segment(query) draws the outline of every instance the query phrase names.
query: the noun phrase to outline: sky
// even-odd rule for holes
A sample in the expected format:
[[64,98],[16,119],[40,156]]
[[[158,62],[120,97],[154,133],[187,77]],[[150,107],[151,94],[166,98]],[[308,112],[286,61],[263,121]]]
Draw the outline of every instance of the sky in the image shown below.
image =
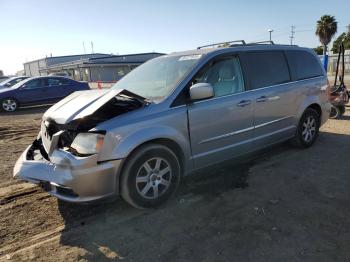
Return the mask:
[[317,1],[311,0],[276,1],[253,0],[144,0],[95,0],[0,0],[0,69],[6,74],[13,74],[24,68],[22,63],[52,55],[55,56],[77,54],[84,54],[83,41],[87,53],[91,53],[91,42],[93,42],[94,52],[120,54],[138,53],[155,51],[167,53],[191,49],[207,44],[242,39],[249,41],[260,41],[269,39],[268,29],[273,29],[272,40],[278,43],[289,44],[291,27],[295,25],[295,36],[294,43],[301,46],[314,47],[319,45],[318,39],[315,33],[316,21],[324,14],[334,15],[338,23],[338,34],[348,30],[346,26],[350,24],[350,0]]

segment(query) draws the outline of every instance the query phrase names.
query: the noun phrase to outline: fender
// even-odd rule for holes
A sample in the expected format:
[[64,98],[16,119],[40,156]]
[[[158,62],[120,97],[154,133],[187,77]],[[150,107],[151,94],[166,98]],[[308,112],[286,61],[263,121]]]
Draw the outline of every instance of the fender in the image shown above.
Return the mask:
[[184,156],[185,164],[185,170],[191,167],[191,156],[189,155],[191,151],[190,144],[185,134],[174,128],[168,126],[160,125],[156,125],[144,129],[138,130],[124,137],[120,136],[115,136],[107,133],[105,139],[104,147],[108,147],[107,151],[104,149],[101,151],[107,153],[101,155],[99,161],[106,161],[108,156],[109,160],[118,159],[122,159],[127,158],[134,149],[143,144],[152,140],[159,139],[167,139],[172,141],[176,143],[181,149]]

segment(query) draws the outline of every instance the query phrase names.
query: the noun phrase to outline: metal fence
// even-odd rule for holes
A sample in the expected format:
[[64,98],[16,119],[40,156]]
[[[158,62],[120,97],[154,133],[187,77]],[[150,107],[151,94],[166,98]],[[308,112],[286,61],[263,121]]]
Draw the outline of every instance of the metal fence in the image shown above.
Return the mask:
[[[330,54],[328,59],[329,59],[327,71],[328,75],[335,75],[336,68],[338,56],[338,54],[332,54],[331,56]],[[345,65],[345,74],[350,74],[350,50],[347,50],[347,51],[344,57]],[[321,61],[323,58],[323,56],[320,56]]]

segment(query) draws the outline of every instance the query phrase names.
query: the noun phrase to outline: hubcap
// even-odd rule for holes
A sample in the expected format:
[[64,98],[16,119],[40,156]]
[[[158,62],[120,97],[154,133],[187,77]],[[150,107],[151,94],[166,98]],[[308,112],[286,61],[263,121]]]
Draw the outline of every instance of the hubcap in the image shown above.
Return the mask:
[[2,106],[5,111],[10,111],[8,112],[16,110],[17,106],[16,102],[14,100],[10,99],[7,99],[2,102]]
[[314,117],[312,116],[308,116],[305,120],[303,124],[302,135],[303,138],[305,142],[311,142],[314,137],[316,133],[316,121]]
[[158,158],[153,158],[148,160],[142,165],[138,171],[136,178],[136,187],[138,192],[143,198],[152,199],[156,199],[167,191],[171,182],[172,175],[172,171],[170,165],[165,159],[157,157]]

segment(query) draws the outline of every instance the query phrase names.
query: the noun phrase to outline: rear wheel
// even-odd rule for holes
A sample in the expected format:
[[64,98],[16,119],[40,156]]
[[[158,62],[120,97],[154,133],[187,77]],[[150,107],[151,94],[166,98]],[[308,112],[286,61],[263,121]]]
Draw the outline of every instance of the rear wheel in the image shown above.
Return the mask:
[[338,118],[341,114],[340,110],[338,106],[333,106],[333,104],[331,108],[330,117],[331,119],[335,119]]
[[16,100],[11,98],[7,98],[1,101],[1,106],[3,110],[7,112],[11,112],[15,111],[18,107],[18,104]]
[[174,152],[167,147],[157,144],[147,144],[136,151],[129,157],[123,170],[121,180],[121,195],[124,200],[135,207],[140,208],[147,208],[156,207],[164,203],[174,193],[178,186],[180,181],[180,166],[178,158]]
[[320,118],[319,114],[315,110],[311,108],[307,108],[303,114],[299,122],[297,129],[296,134],[293,140],[292,139],[293,144],[297,146],[302,148],[306,148],[312,146],[318,136],[320,124]]
[[338,106],[339,112],[340,112],[340,116],[344,115],[346,110],[345,106]]

